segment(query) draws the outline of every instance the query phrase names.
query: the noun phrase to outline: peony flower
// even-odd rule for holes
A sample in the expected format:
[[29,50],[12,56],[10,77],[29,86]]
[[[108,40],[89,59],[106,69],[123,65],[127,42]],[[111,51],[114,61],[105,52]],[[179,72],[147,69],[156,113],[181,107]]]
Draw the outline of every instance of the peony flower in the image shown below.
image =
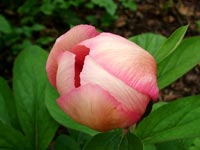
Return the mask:
[[139,121],[151,99],[156,100],[158,96],[158,90],[156,76],[156,64],[154,58],[146,51],[134,43],[120,36],[110,33],[105,32],[101,33],[97,32],[93,26],[87,25],[77,25],[57,39],[48,57],[46,68],[49,80],[59,93],[61,96],[57,99],[57,103],[64,112],[74,120],[93,129],[100,131],[105,131],[117,128],[127,128]]

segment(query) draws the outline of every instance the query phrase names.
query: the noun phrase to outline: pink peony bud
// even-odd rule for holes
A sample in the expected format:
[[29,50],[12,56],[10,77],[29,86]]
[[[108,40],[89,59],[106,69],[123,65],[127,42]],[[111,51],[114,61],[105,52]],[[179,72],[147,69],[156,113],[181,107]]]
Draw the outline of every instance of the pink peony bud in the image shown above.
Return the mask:
[[139,121],[151,99],[156,100],[158,96],[158,90],[156,76],[156,64],[154,58],[146,51],[134,43],[120,36],[110,33],[98,33],[93,26],[87,25],[79,25],[74,27],[63,35],[57,39],[48,57],[46,68],[49,79],[52,85],[56,88],[60,95],[57,102],[60,107],[66,114],[79,123],[100,131],[105,131],[117,128],[127,128]]

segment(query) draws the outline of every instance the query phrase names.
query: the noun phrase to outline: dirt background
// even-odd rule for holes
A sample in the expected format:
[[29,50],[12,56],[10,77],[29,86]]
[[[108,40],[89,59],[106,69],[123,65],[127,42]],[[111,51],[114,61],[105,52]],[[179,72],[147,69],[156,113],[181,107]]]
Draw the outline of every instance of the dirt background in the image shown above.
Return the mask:
[[[106,32],[107,31],[111,32],[127,37],[147,32],[151,32],[168,36],[177,28],[185,24],[189,24],[189,28],[186,37],[200,35],[200,28],[196,23],[200,18],[200,0],[135,0],[137,4],[137,11],[133,12],[127,9],[125,10],[119,3],[117,13],[119,17],[110,27],[104,28]],[[186,74],[171,85],[161,91],[159,99],[165,101],[174,99],[185,96],[192,95],[200,94],[200,64],[199,64]],[[12,84],[12,69],[15,56],[11,55],[9,51],[5,51],[0,54],[0,75],[2,76]],[[78,16],[84,18],[88,14],[95,13],[93,14],[97,16],[101,16],[102,9],[98,9],[93,12],[87,12],[87,10],[79,10]],[[50,29],[55,37],[60,35],[62,30],[57,30],[56,31],[57,27],[53,25],[54,27]],[[62,29],[66,31],[66,27]]]

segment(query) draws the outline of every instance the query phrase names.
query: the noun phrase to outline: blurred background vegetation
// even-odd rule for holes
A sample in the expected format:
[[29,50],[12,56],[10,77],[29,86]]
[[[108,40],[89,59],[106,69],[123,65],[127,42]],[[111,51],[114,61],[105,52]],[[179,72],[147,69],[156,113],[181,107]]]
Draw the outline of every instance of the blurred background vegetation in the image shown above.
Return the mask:
[[[121,35],[128,38],[134,35],[147,32],[151,32],[168,36],[178,27],[186,24],[190,25],[186,36],[194,36],[200,34],[200,0],[1,0],[0,5],[0,76],[2,76],[11,83],[12,81],[12,68],[14,60],[20,51],[30,45],[35,44],[49,51],[51,48],[56,38],[65,32],[71,27],[78,24],[90,24],[96,26],[99,30],[111,32]],[[195,80],[195,84],[199,84],[191,91],[199,92],[200,78],[194,78],[200,74],[200,68],[198,65],[195,72],[193,71],[196,76],[186,80]],[[174,94],[170,95],[168,90],[168,97],[163,99],[173,98]],[[186,86],[185,84],[182,85],[178,84],[179,89]],[[185,83],[184,78],[182,78],[181,83]],[[180,90],[178,94],[180,96]],[[175,96],[176,99],[177,94]]]

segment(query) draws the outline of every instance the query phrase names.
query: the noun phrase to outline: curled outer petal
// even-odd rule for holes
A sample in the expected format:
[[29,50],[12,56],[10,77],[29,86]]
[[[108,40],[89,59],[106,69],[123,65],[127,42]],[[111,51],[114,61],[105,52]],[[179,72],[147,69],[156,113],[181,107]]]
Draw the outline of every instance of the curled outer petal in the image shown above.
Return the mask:
[[112,74],[126,83],[126,84],[142,93],[148,95],[155,100],[157,99],[158,95],[158,90],[156,76],[156,64],[154,58],[150,54],[140,47],[134,43],[129,41],[126,39],[120,36],[109,33],[101,33],[101,34],[91,39],[79,43],[91,49],[89,55],[93,57],[98,64],[99,64],[106,70]]
[[66,113],[73,119],[81,124],[88,126],[93,129],[100,131],[107,131],[116,128],[124,128],[128,127],[132,124],[137,121],[140,116],[139,116],[133,112],[124,109],[120,103],[106,91],[97,85],[88,84],[75,89],[74,89],[69,93],[67,93],[61,96],[57,101],[58,104],[64,111]]
[[137,91],[126,84],[122,81],[111,74],[105,70],[101,66],[97,64],[93,58],[89,56],[87,56],[85,60],[85,64],[84,65],[83,70],[80,76],[81,80],[81,86],[85,85],[86,84],[94,84],[99,86],[110,93],[122,106],[125,109],[129,110],[140,116],[143,114],[150,99],[148,95],[145,95]]
[[71,29],[67,32],[57,39],[50,53],[47,61],[46,68],[47,74],[50,82],[56,89],[56,74],[58,67],[58,66],[57,60],[60,54],[61,56],[64,51],[70,51],[72,48],[74,46],[82,41],[96,36],[99,34],[93,26],[87,25],[78,25]]
[[56,77],[56,86],[58,91],[60,95],[70,92],[73,88],[75,88],[74,84],[75,68],[74,69],[75,61],[75,55],[67,51],[65,51],[58,59],[58,67]]

